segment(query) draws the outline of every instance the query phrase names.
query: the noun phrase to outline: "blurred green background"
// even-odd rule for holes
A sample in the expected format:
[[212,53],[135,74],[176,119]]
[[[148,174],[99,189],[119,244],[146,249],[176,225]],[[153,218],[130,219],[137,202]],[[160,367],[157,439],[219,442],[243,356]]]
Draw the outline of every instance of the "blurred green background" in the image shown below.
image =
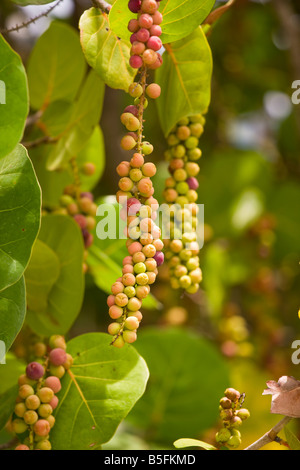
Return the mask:
[[[300,80],[300,42],[300,5],[298,1],[277,0],[263,1],[237,0],[235,4],[213,27],[208,37],[214,60],[212,99],[202,143],[203,154],[201,165],[199,202],[205,205],[205,244],[201,253],[203,280],[200,293],[194,296],[182,295],[170,289],[166,267],[161,267],[160,280],[152,290],[155,299],[144,312],[144,320],[136,347],[146,359],[151,375],[147,391],[107,449],[172,448],[172,441],[182,437],[200,438],[213,442],[213,436],[218,424],[218,401],[227,385],[246,393],[246,405],[251,413],[251,419],[243,425],[243,446],[248,445],[267,431],[280,418],[270,415],[270,398],[261,396],[267,380],[276,380],[283,375],[292,375],[300,379],[299,366],[291,364],[292,342],[299,338],[299,307],[300,163],[300,107],[291,102],[293,80]],[[84,307],[71,332],[70,337],[90,331],[106,331],[108,323],[105,287],[109,288],[110,280],[104,273],[116,264],[120,265],[124,251],[122,242],[96,242],[108,257],[99,268],[103,286],[97,287],[92,276],[88,275]],[[119,143],[123,131],[118,117],[128,102],[125,93],[107,89],[101,125],[104,132],[106,155],[105,172],[96,189],[96,197],[112,196],[116,192],[118,180],[114,167],[127,156],[120,149]],[[26,62],[34,41],[48,26],[53,17],[77,26],[82,11],[91,6],[89,1],[64,0],[53,14],[25,30],[9,35],[9,41]],[[160,199],[168,172],[163,156],[166,144],[160,128],[155,105],[151,104],[147,111],[146,136],[156,146],[153,158],[159,169],[155,182],[156,197]],[[46,7],[28,7],[21,10],[6,0],[0,5],[0,27],[9,26],[36,15]],[[277,443],[272,448],[283,449]],[[293,429],[299,434],[296,423]]]

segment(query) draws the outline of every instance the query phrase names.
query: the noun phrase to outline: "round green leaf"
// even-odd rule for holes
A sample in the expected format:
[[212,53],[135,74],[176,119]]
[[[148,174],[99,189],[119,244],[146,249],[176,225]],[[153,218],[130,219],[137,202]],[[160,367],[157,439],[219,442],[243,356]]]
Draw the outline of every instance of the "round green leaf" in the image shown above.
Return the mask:
[[26,74],[20,57],[15,53],[0,34],[0,158],[12,151],[22,138],[29,107],[28,91]]
[[84,77],[86,70],[86,65],[81,48],[78,34],[73,28],[62,22],[53,21],[50,25],[49,29],[39,38],[31,54],[28,64],[28,78],[30,94],[31,107],[34,109],[46,108],[51,102],[59,100],[66,100],[71,101],[75,98]]
[[163,44],[170,43],[186,37],[194,31],[206,18],[209,14],[215,3],[215,0],[184,0],[186,1],[178,0],[171,0],[167,2],[163,2],[160,10],[163,15],[163,20],[162,27],[163,33],[161,37]]
[[[44,288],[44,296],[33,304],[32,299],[33,290],[29,291],[30,295],[29,297],[31,309],[28,312],[26,320],[31,328],[38,334],[48,336],[55,334],[66,334],[74,322],[80,312],[84,295],[83,256],[84,248],[83,243],[82,234],[78,226],[71,217],[56,215],[52,215],[43,217],[39,240],[49,247],[46,256],[33,255],[33,264],[29,270],[29,281],[28,288],[32,287],[30,284],[30,274],[34,268],[35,274],[35,279],[38,278],[38,270],[40,270],[42,283]],[[52,268],[51,279],[49,278],[47,283],[44,261],[47,256],[51,259]],[[54,255],[48,251],[51,250],[59,261],[59,275],[56,281],[55,278],[57,274],[57,265],[54,266]],[[46,308],[42,311],[40,306],[46,304]],[[47,299],[44,298],[47,293]]]
[[10,154],[0,160],[0,292],[7,287],[13,284],[19,280],[27,266],[31,253],[32,246],[37,236],[40,225],[41,199],[41,191],[31,162],[24,147],[18,145]]
[[110,29],[107,15],[101,13],[100,9],[92,8],[85,11],[81,17],[79,25],[81,33],[81,43],[86,59],[89,64],[99,75],[108,86],[115,89],[121,89],[127,92],[130,85],[133,82],[136,72],[129,64],[130,56],[130,43],[121,39]]
[[110,440],[121,422],[144,393],[149,374],[146,364],[133,347],[128,345],[120,350],[110,345],[112,339],[109,335],[101,333],[90,333],[71,340],[68,344],[67,352],[74,357],[74,365],[67,373],[62,380],[62,389],[58,396],[60,401],[55,413],[56,423],[51,434],[51,441],[54,450],[96,450],[104,443]]
[[26,299],[24,278],[22,277],[19,281],[12,286],[0,292],[0,340],[4,343],[6,351],[8,351],[22,327],[26,313]]
[[[192,33],[206,18],[215,4],[215,0],[169,0],[162,3],[159,11],[163,14],[163,21],[161,25],[163,33],[161,37],[163,44],[171,43],[186,37]],[[124,40],[129,40],[131,35],[127,27],[130,20],[136,16],[128,9],[128,0],[116,0],[114,3],[109,15],[109,23],[112,30],[115,34]]]
[[188,331],[176,329],[144,329],[139,335],[137,349],[146,361],[150,371],[150,380],[145,394],[138,403],[129,417],[130,421],[145,432],[153,442],[160,442],[170,445],[181,436],[188,436],[192,438],[197,438],[201,432],[215,425],[218,419],[218,405],[220,397],[228,385],[229,380],[227,366],[224,360],[211,342]]
[[210,48],[205,35],[201,27],[198,27],[189,37],[168,45],[163,56],[164,60],[163,66],[157,70],[156,77],[156,81],[161,85],[162,91],[162,95],[157,101],[158,111],[163,132],[168,135],[171,130],[177,123],[181,119],[187,116],[203,113],[207,110],[210,102],[211,92],[212,60],[212,56]]
[[77,99],[74,104],[69,121],[58,142],[51,151],[47,163],[47,169],[51,171],[59,169],[65,169],[72,158],[77,157],[79,153],[85,146],[93,134],[94,130],[99,123],[102,112],[105,88],[104,82],[100,78],[93,70],[91,70],[84,83]]
[[25,275],[27,298],[27,305],[29,310],[37,312],[41,311],[42,312],[47,309],[48,297],[60,274],[60,262],[58,257],[53,250],[40,240],[37,240],[33,248],[32,256],[26,271],[25,270]]

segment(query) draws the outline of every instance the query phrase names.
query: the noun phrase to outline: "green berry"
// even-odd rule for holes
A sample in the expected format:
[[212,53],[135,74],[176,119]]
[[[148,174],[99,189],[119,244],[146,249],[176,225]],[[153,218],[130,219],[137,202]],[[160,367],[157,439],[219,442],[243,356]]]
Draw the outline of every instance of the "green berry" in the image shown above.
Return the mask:
[[33,410],[30,410],[26,411],[23,418],[25,423],[28,425],[32,425],[36,423],[38,419],[38,414]]
[[231,432],[226,428],[222,428],[216,435],[216,441],[219,443],[223,444],[227,442],[231,437]]
[[13,431],[17,434],[22,434],[27,431],[27,427],[28,428],[25,422],[21,419],[16,419],[12,421],[12,427]]

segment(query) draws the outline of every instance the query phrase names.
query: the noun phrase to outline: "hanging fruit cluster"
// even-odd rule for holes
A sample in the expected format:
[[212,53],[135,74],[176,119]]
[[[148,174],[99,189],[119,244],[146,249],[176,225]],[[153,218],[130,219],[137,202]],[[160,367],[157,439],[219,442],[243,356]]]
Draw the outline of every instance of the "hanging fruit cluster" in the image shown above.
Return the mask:
[[109,326],[108,331],[113,337],[112,344],[116,347],[122,348],[125,343],[134,343],[137,338],[137,330],[142,319],[141,309],[143,300],[150,294],[150,286],[156,281],[157,269],[164,261],[163,246],[161,239],[161,230],[155,222],[157,218],[158,202],[154,197],[154,189],[151,179],[156,173],[156,168],[154,164],[145,160],[153,151],[153,146],[148,142],[144,140],[143,132],[144,124],[144,112],[148,104],[148,98],[155,99],[159,98],[161,91],[160,85],[153,83],[147,85],[148,70],[154,70],[162,65],[162,58],[159,51],[163,45],[159,37],[162,33],[160,25],[162,21],[162,14],[158,11],[159,3],[155,0],[130,0],[129,5],[130,12],[137,13],[137,17],[129,21],[128,29],[132,33],[131,40],[132,45],[130,63],[133,68],[139,69],[139,81],[133,83],[129,88],[129,95],[134,99],[134,103],[126,108],[120,118],[128,133],[122,138],[121,147],[127,151],[134,151],[130,161],[123,161],[117,168],[117,172],[120,177],[117,199],[121,206],[121,217],[127,224],[126,230],[128,255],[123,261],[122,275],[112,286],[112,294],[108,298],[109,315],[113,321]]
[[197,232],[199,208],[197,204],[198,196],[197,190],[199,186],[197,178],[200,168],[198,162],[202,155],[199,145],[199,140],[204,130],[205,118],[201,115],[195,115],[183,119],[177,124],[168,137],[168,149],[165,156],[169,162],[169,168],[170,176],[166,181],[164,195],[164,199],[171,209],[171,221],[166,229],[169,236],[165,241],[166,249],[166,256],[170,273],[170,281],[173,289],[182,289],[191,294],[196,293],[202,280],[202,272],[200,268],[199,251],[199,246]]
[[246,420],[250,417],[250,413],[248,409],[242,408],[244,397],[240,392],[232,388],[228,388],[223,395],[225,395],[220,401],[220,417],[223,422],[223,426],[220,431],[216,435],[216,441],[223,446],[225,446],[232,450],[237,449],[241,444],[241,434],[238,429],[242,424]]
[[11,425],[13,430],[19,437],[22,442],[14,450],[51,450],[51,445],[49,434],[55,423],[53,412],[58,405],[59,401],[56,395],[61,389],[61,379],[67,370],[71,368],[73,361],[72,356],[66,352],[66,344],[64,338],[58,335],[55,335],[50,338],[48,346],[42,342],[38,342],[34,344],[33,349],[35,359],[27,365],[25,374],[21,375],[18,381],[19,389]]

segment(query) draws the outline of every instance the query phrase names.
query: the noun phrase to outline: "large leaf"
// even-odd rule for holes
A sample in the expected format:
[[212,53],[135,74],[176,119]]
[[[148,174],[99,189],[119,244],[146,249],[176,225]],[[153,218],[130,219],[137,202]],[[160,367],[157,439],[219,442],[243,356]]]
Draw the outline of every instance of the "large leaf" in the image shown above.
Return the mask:
[[[163,44],[173,42],[188,36],[191,33],[205,20],[215,3],[215,0],[168,0],[161,3],[160,11],[163,15],[163,20],[162,27],[163,33],[161,37]],[[109,16],[110,27],[115,34],[125,40],[129,40],[131,34],[128,30],[127,26],[129,21],[136,16],[128,9],[128,0],[115,0]]]
[[91,71],[88,76],[77,100],[74,105],[72,113],[68,124],[60,139],[50,154],[47,163],[47,168],[52,171],[57,169],[66,168],[71,159],[78,156],[79,152],[83,149],[91,137],[95,128],[98,124],[102,113],[105,87],[104,83],[97,75],[94,71]]
[[18,145],[10,154],[0,160],[0,291],[13,284],[19,280],[23,273],[28,263],[31,253],[32,246],[37,236],[40,224],[41,200],[41,194],[39,185],[31,162],[24,147]]
[[209,106],[211,94],[212,58],[211,51],[203,30],[200,26],[189,37],[166,46],[163,66],[157,70],[156,77],[156,81],[162,86],[162,95],[157,101],[159,115],[163,131],[166,136],[179,120],[187,116],[198,114],[205,112]]
[[22,360],[17,358],[12,352],[7,352],[5,359],[5,365],[1,366],[0,364],[0,373],[1,377],[0,386],[0,396],[10,388],[16,385],[18,380],[19,376],[24,373],[26,367],[26,363]]
[[36,312],[44,312],[47,308],[49,294],[60,276],[60,260],[53,250],[40,240],[37,240],[34,246],[31,259],[25,274],[27,297],[27,305],[29,310]]
[[84,76],[86,70],[86,66],[80,45],[79,37],[73,28],[63,23],[54,21],[49,28],[38,40],[31,54],[28,65],[28,76],[31,105],[34,109],[46,108],[51,102],[62,99],[71,101],[75,98]]
[[215,0],[172,0],[162,3],[160,10],[163,15],[163,20],[162,27],[163,33],[161,37],[162,41],[164,44],[176,41],[186,37],[196,29],[206,18],[209,14],[215,3]]
[[145,362],[138,354],[134,348],[128,345],[120,351],[110,345],[111,336],[100,333],[92,333],[75,338],[68,343],[68,352],[74,357],[74,365],[62,380],[62,389],[59,395],[60,401],[55,413],[56,424],[51,434],[51,442],[55,450],[94,450],[111,439],[120,423],[126,416],[138,400],[144,393],[149,374]]
[[26,306],[25,283],[23,277],[12,286],[0,292],[0,341],[4,342],[6,351],[8,351],[22,327],[26,313]]
[[150,372],[150,381],[145,394],[128,418],[141,429],[155,442],[162,442],[170,445],[180,436],[184,435],[193,438],[197,438],[201,432],[215,425],[218,419],[218,411],[216,404],[228,383],[228,372],[226,364],[212,343],[205,339],[185,330],[169,329],[164,330],[144,329],[139,335],[137,349],[147,362]]
[[19,386],[15,385],[2,394],[0,396],[0,431],[2,430],[9,420],[10,417],[14,409],[16,399],[18,395],[18,387]]
[[11,48],[0,34],[0,126],[0,158],[12,151],[22,138],[29,107],[28,91],[26,75],[21,59]]
[[293,432],[286,426],[284,429],[286,439],[292,451],[293,450],[300,450],[300,442],[299,440]]
[[[49,171],[46,167],[46,162],[51,150],[51,146],[46,145],[36,148],[30,150],[30,154],[43,192],[43,203],[45,207],[55,207],[59,205],[59,200],[66,186],[74,183],[74,174],[70,166],[63,171]],[[77,166],[79,170],[80,186],[83,191],[91,191],[97,184],[103,173],[105,165],[105,149],[103,132],[98,125],[94,130],[92,135],[82,150],[78,154],[76,161]],[[94,164],[96,169],[94,174],[90,176],[85,175],[82,170],[83,165],[88,162]]]
[[[43,218],[39,239],[43,244],[48,246],[47,255],[39,256],[37,252],[32,259],[33,265],[29,265],[29,280],[26,272],[27,287],[29,291],[30,310],[28,310],[27,321],[30,327],[38,334],[48,336],[55,334],[66,334],[74,322],[80,312],[82,304],[84,292],[84,279],[82,267],[83,263],[83,255],[84,249],[81,231],[75,222],[70,217],[57,215],[51,215]],[[41,280],[44,290],[43,295],[48,291],[46,308],[42,311],[40,306],[45,304],[45,296],[40,297],[33,303],[33,296],[36,291],[32,284],[33,270],[35,274],[35,280],[38,276],[38,270],[40,270],[41,276]],[[44,261],[47,256],[50,261],[52,266],[51,278],[47,279],[47,274],[45,268]],[[59,276],[55,282],[57,266],[53,266],[56,258],[59,260]],[[37,244],[39,252],[44,246]],[[50,249],[53,253],[49,257]],[[53,283],[51,290],[50,281]]]
[[129,64],[130,54],[130,43],[120,38],[110,29],[107,15],[101,13],[100,9],[92,8],[85,11],[80,20],[81,40],[82,47],[87,61],[92,68],[97,72],[105,83],[112,88],[125,90],[127,92],[130,85],[133,81],[136,74],[136,70],[132,69]]

